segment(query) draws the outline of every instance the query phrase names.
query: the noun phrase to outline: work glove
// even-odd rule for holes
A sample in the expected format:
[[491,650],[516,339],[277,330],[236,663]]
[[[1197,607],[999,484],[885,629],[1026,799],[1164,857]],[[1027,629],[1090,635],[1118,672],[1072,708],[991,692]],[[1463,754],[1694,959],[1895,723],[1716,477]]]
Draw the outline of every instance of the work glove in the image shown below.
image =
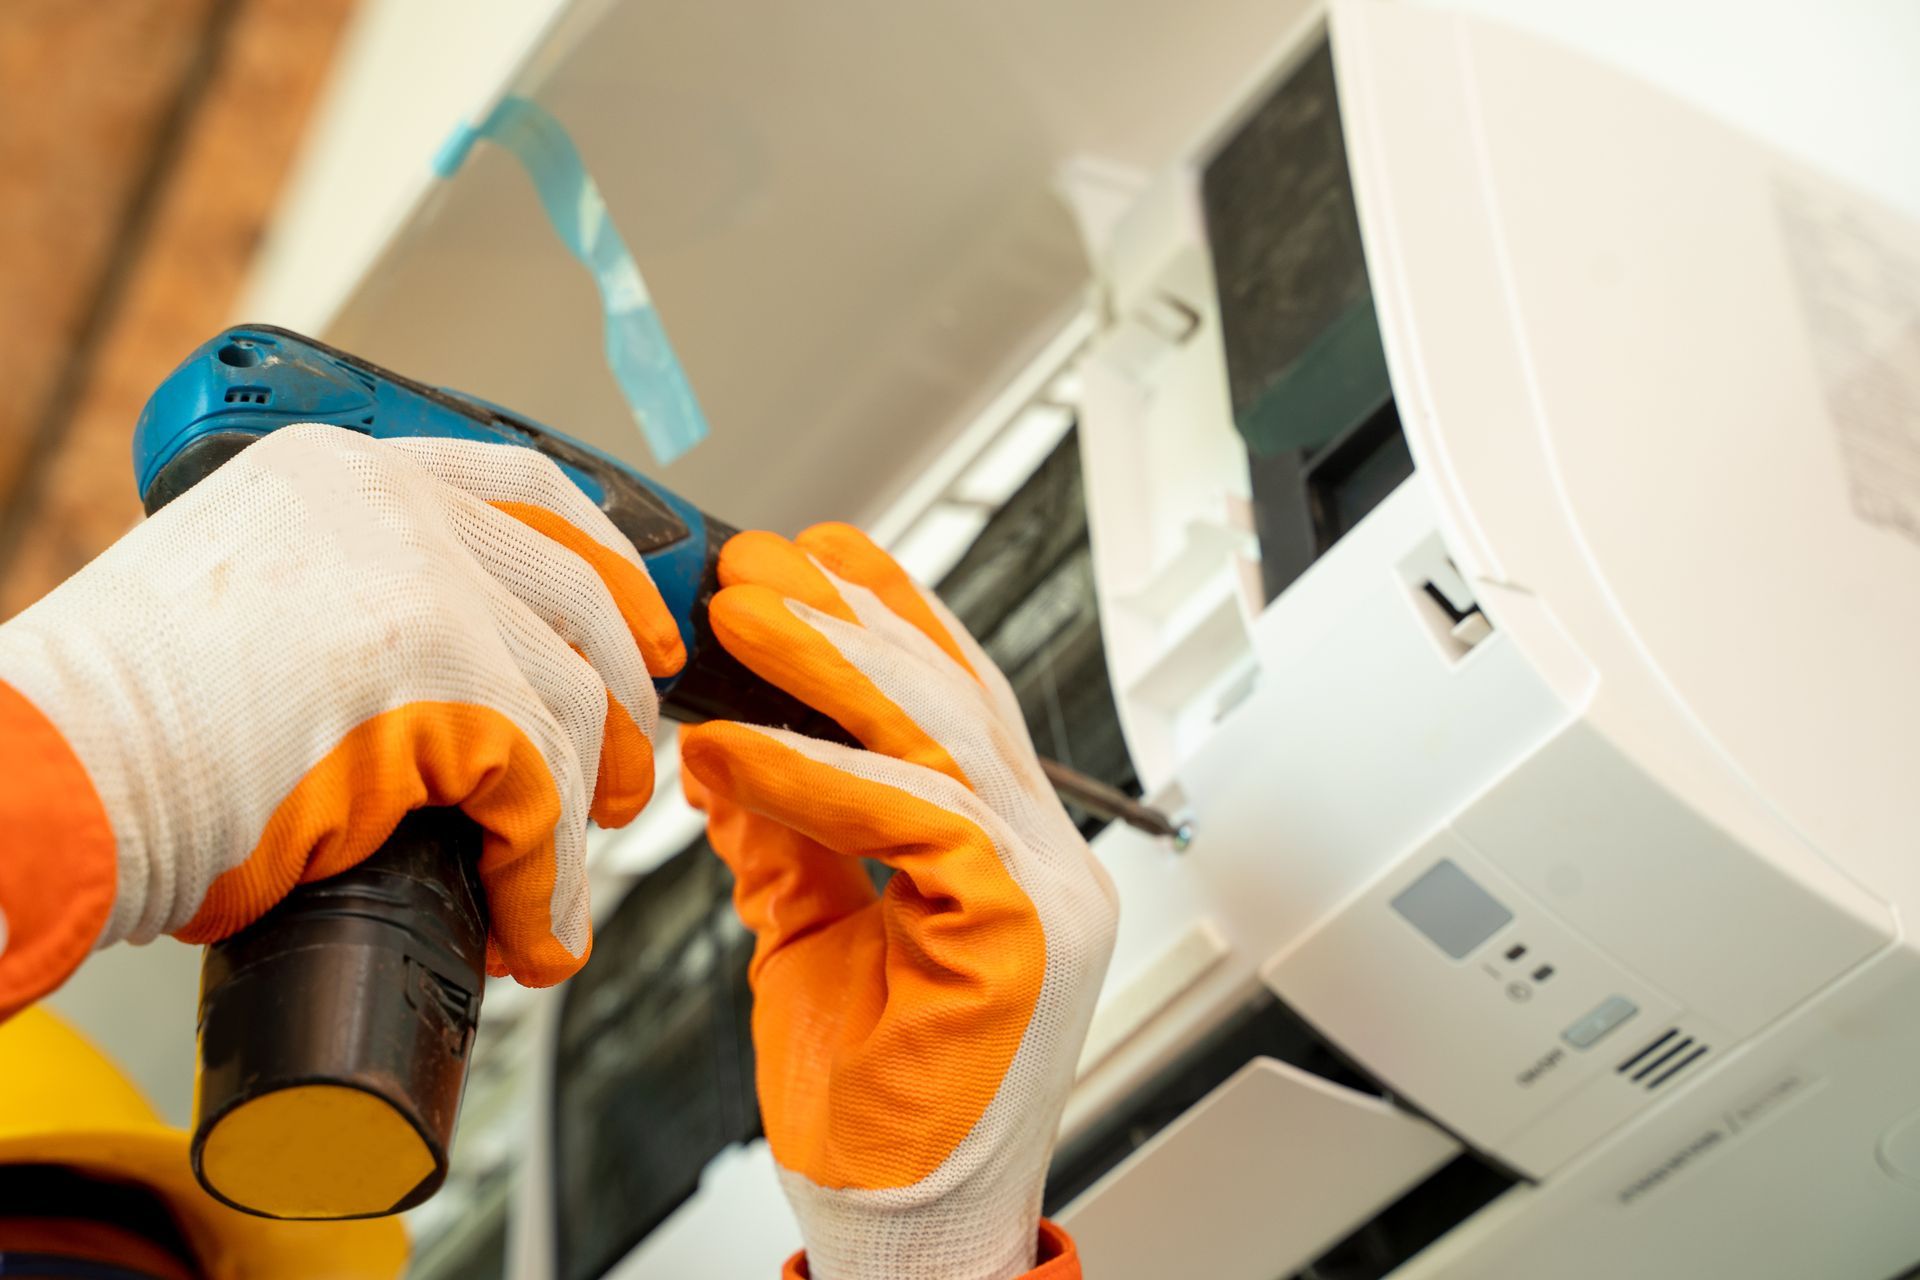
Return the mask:
[[[947,610],[856,529],[824,524],[790,542],[767,533],[741,533],[724,548],[710,617],[721,644],[754,672],[840,722],[866,750],[745,724],[717,722],[682,732],[688,796],[708,813],[711,843],[734,872],[736,908],[757,939],[751,971],[758,1090],[766,1133],[806,1247],[788,1271],[822,1280],[1007,1280],[1072,1247],[1040,1218],[1043,1183],[1059,1121],[1113,944],[1115,889],[1046,782],[1008,682]],[[897,872],[878,894],[861,859],[874,859]],[[1079,1275],[1069,1255],[1034,1275]]]
[[678,670],[685,656],[675,624],[631,545],[553,463],[528,448],[436,439],[377,441],[344,429],[314,424],[285,428],[250,446],[0,631],[0,718],[10,745],[29,744],[34,792],[0,778],[12,831],[0,868],[0,923],[11,936],[0,953],[0,1015],[53,986],[95,945],[170,934],[192,943],[219,940],[258,918],[297,885],[343,871],[375,851],[409,809],[457,804],[485,830],[479,869],[491,910],[490,969],[542,986],[576,972],[591,948],[584,827],[625,823],[653,790],[654,675]]

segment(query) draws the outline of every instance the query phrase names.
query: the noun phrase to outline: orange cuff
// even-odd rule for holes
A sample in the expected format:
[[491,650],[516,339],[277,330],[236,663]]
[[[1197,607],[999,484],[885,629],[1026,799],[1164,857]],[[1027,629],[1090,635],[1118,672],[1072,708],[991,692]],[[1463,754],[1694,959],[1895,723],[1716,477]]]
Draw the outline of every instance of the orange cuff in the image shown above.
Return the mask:
[[116,887],[116,843],[107,815],[87,773],[61,734],[32,703],[9,685],[0,687],[0,825],[10,846],[0,860],[0,1021],[58,987],[84,960],[109,919]]
[[[1020,1280],[1082,1280],[1082,1273],[1076,1247],[1070,1236],[1056,1224],[1043,1220],[1039,1229],[1039,1244],[1036,1267],[1023,1275]],[[811,1280],[804,1252],[799,1252],[789,1258],[783,1269],[782,1280]]]

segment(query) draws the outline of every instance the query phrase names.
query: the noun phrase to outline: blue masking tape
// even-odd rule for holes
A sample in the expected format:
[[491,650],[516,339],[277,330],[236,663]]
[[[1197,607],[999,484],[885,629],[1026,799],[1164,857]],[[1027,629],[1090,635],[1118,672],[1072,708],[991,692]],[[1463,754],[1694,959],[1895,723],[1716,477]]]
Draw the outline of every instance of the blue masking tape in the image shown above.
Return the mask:
[[606,360],[655,458],[662,466],[675,460],[708,436],[708,424],[665,331],[633,257],[610,218],[605,202],[563,125],[530,99],[508,96],[478,125],[462,124],[444,142],[434,160],[434,172],[444,180],[456,173],[477,141],[484,139],[513,152],[527,173],[557,235],[594,278],[602,300]]

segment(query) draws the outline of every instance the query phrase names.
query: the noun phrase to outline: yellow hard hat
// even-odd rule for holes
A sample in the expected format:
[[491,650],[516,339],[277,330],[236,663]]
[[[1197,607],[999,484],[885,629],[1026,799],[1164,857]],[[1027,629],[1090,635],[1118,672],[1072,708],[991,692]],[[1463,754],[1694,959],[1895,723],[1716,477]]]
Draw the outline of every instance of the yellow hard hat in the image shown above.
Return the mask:
[[52,1164],[97,1176],[139,1183],[167,1202],[208,1280],[395,1280],[404,1268],[408,1247],[403,1227],[392,1219],[315,1223],[275,1221],[243,1214],[219,1203],[200,1188],[189,1166],[189,1134],[164,1124],[135,1086],[99,1050],[50,1012],[32,1007],[0,1025],[0,1164]]

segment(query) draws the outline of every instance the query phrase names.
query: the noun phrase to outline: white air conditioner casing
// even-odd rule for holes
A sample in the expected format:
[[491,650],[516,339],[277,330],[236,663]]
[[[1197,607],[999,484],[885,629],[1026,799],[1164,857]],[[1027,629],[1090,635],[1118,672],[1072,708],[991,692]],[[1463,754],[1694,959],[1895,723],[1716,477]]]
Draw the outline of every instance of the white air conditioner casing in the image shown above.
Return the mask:
[[[1920,895],[1920,230],[1633,79],[1497,25],[1362,1],[1335,5],[1328,20],[1352,181],[1392,387],[1418,471],[1270,605],[1245,567],[1247,477],[1237,468],[1196,177],[1220,142],[1314,44],[1317,32],[1184,164],[1158,177],[1102,244],[1115,321],[1090,353],[1082,431],[1115,687],[1142,772],[1196,824],[1182,872],[1197,879],[1227,952],[1404,1103],[1522,1181],[1395,1274],[1413,1277],[1890,1276],[1920,1259],[1920,963],[1899,922]],[[1072,1118],[1084,1123],[1161,1061],[1182,1014],[1171,1004],[1140,1022],[1140,1061],[1119,1083],[1089,1072]],[[1204,1259],[1211,1188],[1193,1177],[1166,1181],[1159,1211]],[[1155,1159],[1196,1160],[1178,1133],[1137,1153],[1068,1214],[1149,1177]],[[1085,1238],[1090,1276],[1133,1277],[1139,1243]],[[1200,317],[1190,334],[1143,342],[1153,311],[1176,303]],[[1485,615],[1455,627],[1425,585]],[[1287,1274],[1237,1257],[1209,1275]],[[1425,1174],[1383,1175],[1382,1206]],[[1221,1168],[1237,1166],[1231,1136],[1213,1136]],[[1338,1165],[1341,1142],[1297,1158]]]

